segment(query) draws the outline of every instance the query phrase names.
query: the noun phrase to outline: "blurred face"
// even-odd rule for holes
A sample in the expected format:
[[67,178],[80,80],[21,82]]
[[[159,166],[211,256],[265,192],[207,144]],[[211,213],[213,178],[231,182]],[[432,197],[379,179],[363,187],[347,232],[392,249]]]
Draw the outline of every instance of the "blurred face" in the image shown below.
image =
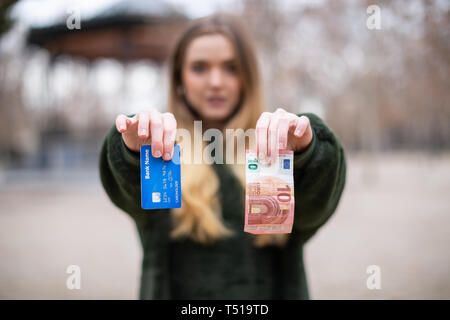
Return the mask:
[[232,113],[238,102],[240,97],[241,87],[241,82],[236,63],[236,57],[232,43],[228,38],[220,34],[200,36],[191,41],[187,49],[185,59],[182,70],[182,79],[185,89],[187,97],[192,106],[200,115],[204,121],[219,122],[223,120]]

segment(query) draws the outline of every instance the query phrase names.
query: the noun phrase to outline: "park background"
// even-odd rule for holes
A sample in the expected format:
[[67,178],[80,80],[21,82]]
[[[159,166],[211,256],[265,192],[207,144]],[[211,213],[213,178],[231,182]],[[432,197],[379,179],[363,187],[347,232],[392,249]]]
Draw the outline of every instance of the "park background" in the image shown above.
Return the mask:
[[[264,83],[264,92],[269,112],[280,106],[291,112],[312,112],[322,117],[343,143],[347,158],[347,184],[336,213],[305,246],[305,263],[311,299],[450,299],[450,34],[450,2],[417,0],[382,1],[232,0],[211,1],[111,0],[92,1],[24,0],[19,2],[6,0],[0,6],[0,299],[136,299],[138,295],[141,260],[140,243],[132,220],[112,204],[101,187],[97,166],[99,149],[106,131],[112,126],[116,115],[153,107],[164,110],[167,88],[167,58],[174,40],[189,20],[217,12],[237,14],[253,35]],[[69,290],[66,286],[68,265],[78,265],[81,269],[81,290]],[[381,289],[369,290],[367,267],[377,265],[381,272]],[[80,30],[67,27],[76,15],[80,17]],[[372,5],[379,9],[379,28],[373,28],[374,11]]]

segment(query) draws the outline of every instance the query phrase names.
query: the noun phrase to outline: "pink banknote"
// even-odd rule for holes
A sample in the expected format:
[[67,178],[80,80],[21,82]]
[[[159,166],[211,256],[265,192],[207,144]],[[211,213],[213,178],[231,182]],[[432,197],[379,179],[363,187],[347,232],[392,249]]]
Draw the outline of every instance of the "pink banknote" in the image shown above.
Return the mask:
[[246,150],[246,192],[245,215],[245,224],[244,231],[256,234],[291,233],[294,220],[294,209],[295,203],[294,194],[293,171],[293,152],[286,150],[280,150],[276,161],[271,165],[259,161],[254,150]]

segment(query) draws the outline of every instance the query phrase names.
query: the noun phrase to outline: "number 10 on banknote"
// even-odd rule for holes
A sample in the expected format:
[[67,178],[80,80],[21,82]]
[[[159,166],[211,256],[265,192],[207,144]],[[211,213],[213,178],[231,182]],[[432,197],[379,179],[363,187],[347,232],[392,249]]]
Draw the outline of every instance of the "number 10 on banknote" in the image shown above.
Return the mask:
[[256,151],[250,150],[246,150],[246,190],[245,213],[245,224],[244,231],[255,234],[291,233],[294,220],[294,209],[295,203],[294,194],[293,171],[293,152],[289,150],[279,150],[279,154],[275,162],[269,165],[265,162],[258,161]]

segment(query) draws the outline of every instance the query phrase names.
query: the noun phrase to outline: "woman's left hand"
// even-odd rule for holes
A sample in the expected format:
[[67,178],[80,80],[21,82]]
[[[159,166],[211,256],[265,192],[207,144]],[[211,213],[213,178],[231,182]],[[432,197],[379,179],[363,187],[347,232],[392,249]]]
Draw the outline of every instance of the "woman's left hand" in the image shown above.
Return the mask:
[[279,108],[273,113],[267,112],[263,112],[257,122],[256,127],[256,141],[258,158],[261,160],[267,159],[270,164],[274,162],[279,149],[285,149],[297,152],[301,151],[307,148],[311,142],[313,137],[312,129],[311,128],[309,118],[305,116],[298,117],[297,115],[286,111],[283,109]]

